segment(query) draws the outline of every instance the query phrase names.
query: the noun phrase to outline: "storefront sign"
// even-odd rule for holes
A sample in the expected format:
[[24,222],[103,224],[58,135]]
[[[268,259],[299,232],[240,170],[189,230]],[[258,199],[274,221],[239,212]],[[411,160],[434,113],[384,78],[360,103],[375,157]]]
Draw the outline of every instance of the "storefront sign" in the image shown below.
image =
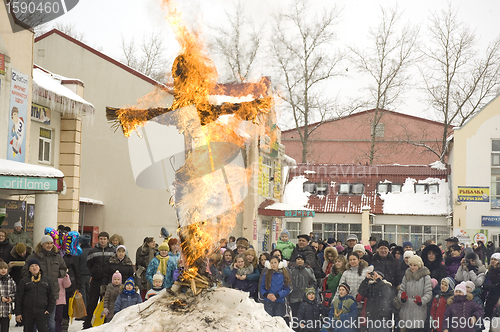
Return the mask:
[[29,76],[14,69],[12,69],[12,78],[10,98],[8,132],[8,140],[7,159],[20,162],[25,162],[25,153],[26,155],[25,144],[26,126],[28,106],[29,80]]
[[5,56],[4,54],[0,54],[0,74],[5,75]]
[[35,121],[50,125],[51,112],[50,108],[35,104],[31,104],[31,119]]
[[500,226],[500,216],[482,216],[481,219],[481,226]]
[[255,219],[253,222],[253,240],[257,240],[257,223]]
[[285,213],[285,217],[315,217],[315,211],[297,210],[286,210]]
[[1,176],[0,177],[0,189],[7,189],[26,190],[49,191],[57,191],[58,187],[58,178],[49,178],[27,177]]
[[488,230],[484,229],[454,229],[454,236],[457,237],[460,243],[467,243],[471,244],[473,243],[477,243],[477,241],[481,241],[484,243],[482,244],[487,243],[488,235]]
[[468,201],[485,202],[489,202],[489,187],[476,187],[458,186],[458,200],[461,201]]

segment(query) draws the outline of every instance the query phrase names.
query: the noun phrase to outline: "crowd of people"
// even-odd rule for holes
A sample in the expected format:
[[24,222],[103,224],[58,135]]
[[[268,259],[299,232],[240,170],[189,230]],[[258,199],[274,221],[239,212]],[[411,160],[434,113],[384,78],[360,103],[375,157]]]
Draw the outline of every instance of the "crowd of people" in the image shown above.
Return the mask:
[[[283,317],[295,331],[434,331],[438,332],[479,331],[484,328],[484,322],[500,315],[500,252],[496,252],[493,243],[461,244],[455,236],[448,238],[444,247],[429,240],[416,250],[410,240],[399,245],[371,237],[367,245],[360,244],[356,235],[348,235],[345,244],[330,238],[326,241],[304,234],[298,236],[296,245],[291,241],[289,232],[284,228],[273,250],[258,254],[246,238],[221,239],[219,248],[207,260],[207,272],[220,281],[220,285],[244,291],[257,302],[263,303],[265,311],[270,315]],[[13,233],[0,228],[0,331],[8,331],[10,314],[14,314],[18,325],[23,326],[25,331],[57,332],[67,331],[69,323],[68,302],[77,290],[81,293],[86,306],[87,316],[82,318],[84,329],[92,327],[93,314],[99,301],[104,302],[100,318],[109,323],[117,312],[144,301],[173,286],[184,267],[179,240],[170,237],[166,230],[162,229],[163,240],[158,245],[153,237],[146,237],[137,249],[135,265],[129,256],[122,237],[117,234],[99,233],[97,243],[91,248],[90,236],[80,236],[81,255],[75,256],[57,249],[51,236],[45,234],[36,245],[17,222]],[[70,232],[68,228],[60,226],[58,232]]]
[[261,253],[258,258],[246,239],[230,239],[229,243],[222,243],[220,252],[211,259],[212,271],[222,279],[223,285],[249,292],[249,296],[264,304],[265,309],[270,315],[283,317],[295,331],[434,331],[438,332],[459,331],[480,331],[485,328],[485,322],[500,315],[499,303],[500,295],[500,252],[496,252],[492,241],[485,246],[481,241],[472,245],[460,243],[456,237],[447,238],[444,247],[428,239],[420,248],[414,248],[412,242],[406,241],[400,245],[371,237],[368,245],[360,244],[356,235],[348,235],[345,244],[330,238],[326,241],[314,238],[314,234],[298,236],[296,245],[290,241],[290,233],[284,229],[275,247],[270,253]]

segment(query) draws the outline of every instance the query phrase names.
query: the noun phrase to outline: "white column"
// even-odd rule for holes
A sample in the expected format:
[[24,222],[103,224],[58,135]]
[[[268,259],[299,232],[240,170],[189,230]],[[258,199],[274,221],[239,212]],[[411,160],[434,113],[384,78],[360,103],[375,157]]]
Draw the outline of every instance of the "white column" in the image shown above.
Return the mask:
[[371,210],[370,206],[363,206],[362,209],[361,220],[362,218],[362,241],[363,245],[365,245],[369,244],[370,230],[370,210]]
[[305,234],[309,235],[313,230],[313,217],[302,217],[301,219],[300,232],[301,230],[300,234]]
[[58,194],[44,194],[35,194],[35,214],[34,219],[33,238],[33,242],[35,246],[41,239],[44,234],[44,229],[47,227],[51,227],[57,229],[58,198]]

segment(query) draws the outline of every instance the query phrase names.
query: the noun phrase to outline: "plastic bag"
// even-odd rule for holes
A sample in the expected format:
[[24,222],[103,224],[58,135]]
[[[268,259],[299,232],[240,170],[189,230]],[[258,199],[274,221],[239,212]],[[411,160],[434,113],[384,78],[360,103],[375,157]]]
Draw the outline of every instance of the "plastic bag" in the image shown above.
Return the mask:
[[70,318],[79,318],[86,317],[87,315],[85,305],[82,294],[80,292],[76,291],[75,291],[74,295],[70,298],[68,306],[68,314]]
[[94,327],[99,326],[103,324],[105,320],[105,316],[103,315],[102,314],[104,307],[104,305],[103,300],[101,300],[94,311],[92,321],[92,327]]

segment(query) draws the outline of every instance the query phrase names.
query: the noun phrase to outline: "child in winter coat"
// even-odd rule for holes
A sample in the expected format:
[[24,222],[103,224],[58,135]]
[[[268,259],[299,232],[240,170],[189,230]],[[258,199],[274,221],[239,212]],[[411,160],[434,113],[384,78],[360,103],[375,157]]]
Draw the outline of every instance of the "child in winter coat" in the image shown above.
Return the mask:
[[298,322],[301,328],[301,332],[318,332],[321,326],[320,315],[320,308],[318,303],[316,300],[316,294],[314,288],[307,288],[305,293],[305,297],[300,305],[297,316]]
[[266,262],[267,271],[263,273],[262,280],[260,286],[260,292],[264,300],[264,308],[267,313],[272,316],[278,316],[282,317],[285,316],[285,298],[290,292],[291,280],[289,274],[282,261],[280,262],[279,258],[273,256],[270,261]]
[[448,297],[449,298],[454,295],[454,291],[455,283],[453,279],[449,277],[446,277],[441,280],[440,291],[434,298],[432,303],[431,310],[431,327],[434,331],[439,332],[443,332],[443,324],[444,314],[446,310]]
[[59,295],[56,301],[55,326],[55,332],[62,332],[62,327],[63,313],[64,307],[66,304],[66,291],[65,289],[71,286],[71,282],[69,274],[66,274],[64,278],[58,278],[59,288]]
[[9,332],[9,316],[12,312],[12,305],[15,299],[16,289],[16,284],[13,279],[9,276],[8,271],[8,264],[1,260],[0,265],[0,296],[1,300],[0,305],[0,331],[5,332],[3,331]]
[[472,300],[473,298],[472,294],[467,294],[465,282],[455,286],[455,296],[448,298],[448,306],[444,316],[443,328],[443,332],[475,332],[475,322],[482,318],[484,313],[482,308]]
[[316,288],[316,279],[313,270],[309,267],[305,265],[305,257],[299,253],[296,258],[295,265],[290,268],[290,276],[292,284],[290,296],[288,297],[293,316],[297,317],[299,308],[305,296],[306,289],[310,287]]
[[293,251],[295,248],[295,244],[293,243],[289,240],[290,236],[289,232],[287,229],[283,229],[280,235],[280,241],[279,239],[276,245],[276,249],[282,250],[281,251],[283,255],[282,259],[290,260],[291,255]]
[[398,298],[402,304],[399,317],[407,330],[422,329],[427,318],[427,305],[432,299],[432,287],[430,275],[430,271],[425,267],[421,257],[414,255],[409,258],[409,268],[404,275],[398,294]]
[[484,311],[484,304],[481,298],[481,288],[475,286],[474,282],[470,281],[466,281],[465,283],[467,292],[473,295],[473,300],[483,308]]
[[356,327],[351,325],[351,322],[357,320],[358,310],[356,300],[350,294],[351,290],[348,284],[343,283],[338,286],[338,296],[333,300],[329,315],[329,324],[325,324],[322,331],[327,331],[332,330],[336,332],[354,332]]
[[246,258],[244,254],[238,254],[235,258],[232,269],[231,273],[228,278],[227,282],[232,288],[244,291],[250,293],[250,296],[254,295],[257,290],[257,284],[247,279],[248,276],[254,273],[254,269],[253,265],[247,262]]
[[135,286],[134,279],[131,277],[126,280],[123,290],[118,296],[115,302],[114,309],[114,314],[126,308],[143,302],[140,296],[137,292],[137,288]]
[[153,277],[153,287],[147,293],[145,298],[148,299],[156,295],[162,290],[165,289],[162,287],[163,281],[163,275],[160,273],[156,273]]
[[122,283],[122,275],[117,269],[112,276],[112,282],[107,286],[105,294],[103,301],[103,308],[102,316],[106,316],[106,322],[110,322],[114,315],[114,308],[115,302],[118,296],[122,291],[121,287]]

